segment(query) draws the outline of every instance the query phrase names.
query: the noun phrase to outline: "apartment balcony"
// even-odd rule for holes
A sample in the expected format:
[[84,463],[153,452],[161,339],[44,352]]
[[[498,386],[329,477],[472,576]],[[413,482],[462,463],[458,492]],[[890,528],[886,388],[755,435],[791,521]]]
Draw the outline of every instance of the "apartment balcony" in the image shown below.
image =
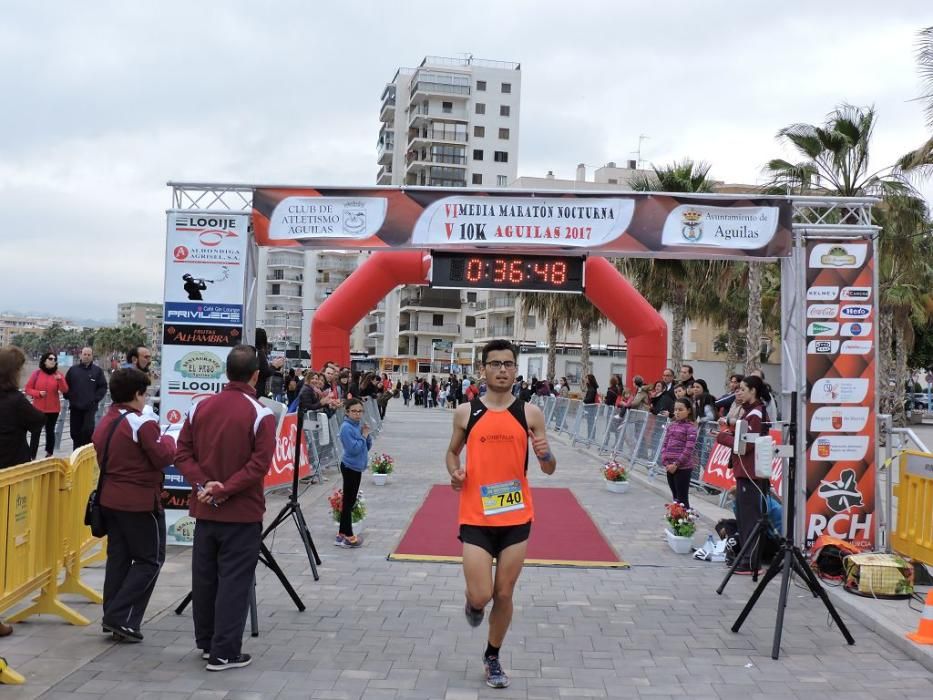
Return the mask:
[[396,100],[395,95],[383,101],[380,113],[380,121],[386,123],[392,123],[394,120],[396,105]]
[[391,165],[385,165],[378,170],[377,177],[377,185],[392,185],[392,170]]
[[266,281],[270,283],[281,283],[288,284],[290,283],[299,284],[303,283],[303,272],[296,272],[292,270],[287,270],[281,267],[269,271],[270,274],[266,277]]
[[350,258],[339,256],[335,256],[332,254],[319,255],[317,262],[317,272],[322,273],[326,272],[351,273],[356,270],[359,264],[355,254]]
[[422,295],[402,298],[400,304],[400,311],[429,310],[441,310],[460,309],[462,305],[458,294],[457,298],[446,298],[443,296],[431,294],[426,292]]
[[391,165],[394,152],[394,139],[392,140],[379,141],[377,148],[377,162],[381,165]]
[[385,301],[383,300],[378,303],[376,307],[369,312],[369,314],[374,315],[384,315],[386,311]]
[[465,127],[461,125],[445,125],[439,122],[434,122],[433,126],[429,126],[410,130],[408,144],[409,148],[429,147],[433,144],[440,144],[463,145],[468,143],[468,134]]
[[442,71],[420,68],[413,77],[410,90],[411,98],[421,97],[438,96],[457,99],[468,99],[471,93],[470,76],[463,73]]
[[406,165],[409,172],[430,168],[439,165],[452,167],[466,169],[467,163],[466,155],[442,154],[431,154],[409,153],[406,157]]
[[460,333],[460,324],[450,323],[439,325],[434,325],[430,323],[413,321],[409,322],[402,321],[399,325],[400,334],[430,335],[441,336],[458,336]]
[[384,323],[380,321],[381,322],[371,323],[367,325],[367,331],[368,337],[375,337],[384,335],[385,329]]
[[269,255],[267,259],[267,265],[271,268],[296,268],[304,270],[304,252],[287,253],[283,252],[276,252]]
[[509,314],[515,312],[516,300],[502,297],[493,297],[486,300],[476,302],[476,315],[501,314]]
[[469,122],[470,114],[464,109],[454,109],[447,111],[436,108],[430,109],[427,103],[413,106],[409,109],[409,121],[408,128],[429,127],[436,121],[443,122],[461,122],[465,123]]

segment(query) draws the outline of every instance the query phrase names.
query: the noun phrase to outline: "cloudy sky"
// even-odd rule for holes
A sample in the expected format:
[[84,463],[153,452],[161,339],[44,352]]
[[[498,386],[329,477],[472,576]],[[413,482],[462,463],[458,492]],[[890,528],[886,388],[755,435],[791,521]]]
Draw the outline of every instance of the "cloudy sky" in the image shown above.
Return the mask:
[[770,157],[791,155],[774,140],[777,129],[794,122],[819,122],[839,102],[876,106],[879,115],[871,164],[879,169],[927,138],[914,55],[917,30],[933,23],[933,5],[927,0],[888,2],[849,0],[843,5],[792,0],[772,5],[742,2],[512,1],[449,3],[197,1],[76,2],[50,1],[6,5],[0,18],[0,213],[0,309],[114,320],[118,301],[161,301],[165,209],[171,205],[167,181],[317,184],[374,184],[380,91],[399,66],[416,66],[425,55],[463,55],[522,63],[519,175],[572,177],[578,161],[591,166],[630,159],[644,133],[643,159],[656,165],[685,157],[711,162],[713,178],[734,182],[762,182],[761,167]]

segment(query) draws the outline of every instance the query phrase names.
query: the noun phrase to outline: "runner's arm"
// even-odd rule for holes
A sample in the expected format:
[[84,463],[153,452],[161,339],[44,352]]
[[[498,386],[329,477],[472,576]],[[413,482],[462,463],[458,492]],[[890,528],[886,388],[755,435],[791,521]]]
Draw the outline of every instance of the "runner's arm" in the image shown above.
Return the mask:
[[556,459],[550,449],[546,434],[544,417],[542,412],[537,406],[526,404],[526,418],[533,449],[543,472],[549,475],[553,474],[557,465]]
[[466,428],[470,409],[470,405],[465,403],[458,406],[454,413],[452,437],[445,456],[446,467],[451,479],[451,485],[457,490],[465,478],[465,473],[461,466],[460,459],[460,453],[464,447],[466,435]]

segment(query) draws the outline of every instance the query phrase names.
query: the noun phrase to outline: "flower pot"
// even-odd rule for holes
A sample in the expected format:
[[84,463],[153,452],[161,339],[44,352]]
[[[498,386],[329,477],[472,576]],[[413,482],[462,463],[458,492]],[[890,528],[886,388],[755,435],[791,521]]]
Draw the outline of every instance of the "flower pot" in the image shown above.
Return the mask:
[[628,490],[629,486],[629,481],[611,481],[605,480],[605,486],[608,491],[615,493],[624,493]]
[[665,532],[669,546],[675,553],[682,554],[689,554],[692,550],[692,544],[693,540],[692,536],[679,536],[674,534],[671,530],[666,528]]
[[372,473],[372,479],[373,483],[378,486],[383,486],[387,483],[389,474],[379,473]]

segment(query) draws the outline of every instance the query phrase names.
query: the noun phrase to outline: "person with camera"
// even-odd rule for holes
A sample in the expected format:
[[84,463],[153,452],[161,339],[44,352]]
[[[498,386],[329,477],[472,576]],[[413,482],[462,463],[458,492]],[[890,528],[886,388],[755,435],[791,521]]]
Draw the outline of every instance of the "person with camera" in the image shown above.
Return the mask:
[[156,417],[142,414],[150,381],[145,373],[135,368],[121,368],[113,372],[109,385],[113,403],[94,431],[92,439],[101,467],[98,493],[101,509],[107,529],[107,557],[103,596],[103,628],[118,641],[134,643],[142,641],[141,626],[149,600],[165,559],[166,525],[161,500],[163,470],[174,462],[175,443],[172,437],[161,435]]
[[[740,540],[743,544],[749,541],[766,505],[765,496],[769,488],[768,479],[757,479],[755,475],[755,449],[748,445],[743,455],[732,454],[732,466],[736,481],[736,514]],[[742,379],[736,392],[736,402],[741,406],[739,418],[747,422],[747,435],[766,434],[769,418],[764,404],[770,397],[765,388],[764,382],[757,376],[749,375]],[[757,572],[752,567],[753,562],[757,563],[760,559],[756,554],[761,543],[757,542],[748,548],[735,570],[736,574],[751,575]],[[729,423],[726,418],[721,418],[716,442],[731,448],[734,446],[735,437],[733,429],[734,423]]]
[[226,361],[226,372],[229,382],[220,393],[205,398],[190,407],[180,433],[175,465],[195,489],[189,500],[191,515],[196,521],[192,559],[192,596],[195,637],[208,671],[220,671],[247,666],[251,661],[250,655],[241,653],[242,637],[260,549],[265,502],[263,483],[274,453],[276,441],[276,422],[273,412],[258,401],[255,388],[260,376],[260,358],[255,348],[240,344],[231,350]]

